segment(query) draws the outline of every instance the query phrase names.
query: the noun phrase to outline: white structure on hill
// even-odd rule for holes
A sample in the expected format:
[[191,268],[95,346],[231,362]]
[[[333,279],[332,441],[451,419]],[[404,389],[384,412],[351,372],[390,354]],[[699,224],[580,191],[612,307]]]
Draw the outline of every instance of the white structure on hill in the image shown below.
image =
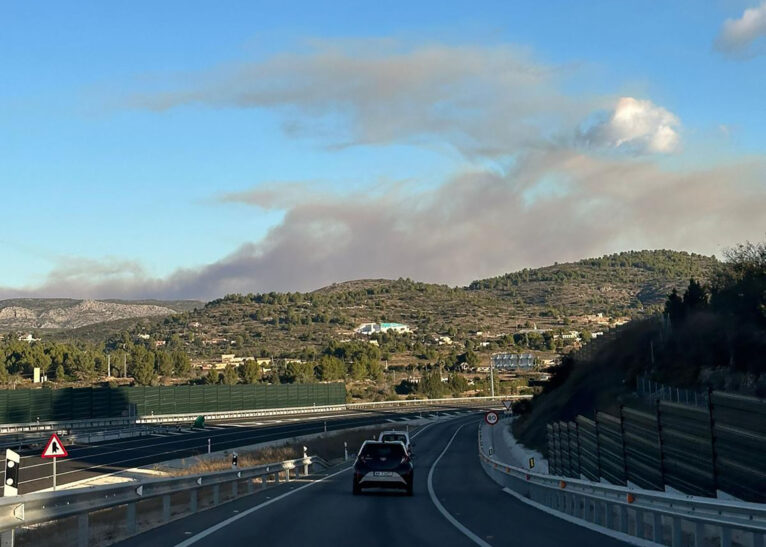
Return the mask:
[[407,325],[399,323],[363,323],[354,331],[359,334],[370,335],[377,333],[395,332],[396,333],[408,333],[412,331]]

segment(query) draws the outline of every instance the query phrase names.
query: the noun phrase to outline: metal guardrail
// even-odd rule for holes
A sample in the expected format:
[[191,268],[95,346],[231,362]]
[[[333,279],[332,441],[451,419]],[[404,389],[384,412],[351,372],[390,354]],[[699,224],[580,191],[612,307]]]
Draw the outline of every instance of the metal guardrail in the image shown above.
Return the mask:
[[675,547],[685,546],[684,536],[691,536],[694,546],[703,545],[705,538],[715,537],[721,547],[731,547],[733,533],[750,540],[749,544],[758,547],[766,546],[766,504],[725,500],[672,494],[629,487],[624,487],[559,476],[535,473],[500,461],[485,453],[482,440],[483,424],[479,426],[478,445],[481,463],[485,471],[492,479],[512,492],[522,501],[545,509],[560,516],[585,522],[629,536]]
[[314,413],[362,409],[391,408],[403,408],[417,406],[430,406],[447,404],[457,406],[481,406],[504,400],[515,400],[531,398],[531,395],[515,395],[511,396],[496,396],[429,399],[420,399],[313,406],[214,412],[201,412],[177,414],[151,415],[130,418],[126,417],[85,420],[56,421],[8,424],[0,424],[0,433],[31,432],[64,432],[78,429],[116,427],[123,427],[138,424],[173,423],[193,421],[196,417],[202,415],[208,421],[231,419],[310,414]]
[[[268,476],[274,476],[274,480],[278,483],[282,474],[288,482],[292,476],[309,474],[312,465],[330,466],[318,455],[301,458],[247,468],[169,478],[152,479],[115,486],[109,485],[48,492],[33,493],[10,497],[0,497],[0,529],[3,535],[3,541],[7,541],[9,534],[18,527],[39,524],[74,516],[78,516],[78,545],[89,545],[89,529],[88,518],[90,513],[119,506],[128,506],[125,514],[128,536],[138,533],[137,516],[141,508],[139,502],[149,499],[162,498],[162,524],[171,520],[171,513],[176,518],[181,515],[171,510],[171,502],[181,493],[189,493],[186,514],[197,512],[200,488],[212,487],[213,506],[221,502],[221,487],[227,485],[231,486],[231,496],[225,501],[254,492],[253,479],[260,479],[265,486]],[[239,486],[246,480],[245,489],[240,491]]]

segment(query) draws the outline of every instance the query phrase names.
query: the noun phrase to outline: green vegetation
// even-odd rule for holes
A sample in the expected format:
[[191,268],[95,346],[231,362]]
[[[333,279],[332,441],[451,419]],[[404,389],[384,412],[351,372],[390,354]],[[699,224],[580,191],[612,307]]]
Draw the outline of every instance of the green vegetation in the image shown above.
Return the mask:
[[605,339],[598,339],[584,349],[565,359],[543,391],[530,405],[522,404],[517,410],[524,413],[514,424],[514,433],[524,444],[543,449],[545,445],[545,425],[556,420],[571,420],[578,414],[591,414],[594,409],[613,410],[622,402],[633,398],[637,376],[646,375],[657,381],[674,386],[701,389],[716,389],[766,397],[766,296],[766,243],[752,244],[748,243],[727,251],[725,261],[713,271],[705,283],[692,277],[683,293],[673,289],[666,300],[662,314],[626,325]]
[[[213,383],[300,383],[344,380],[350,385],[349,396],[383,399],[398,395],[435,397],[466,392],[489,393],[488,381],[478,376],[469,383],[464,374],[489,363],[490,353],[533,351],[548,357],[574,348],[575,340],[561,335],[576,329],[587,342],[593,332],[609,328],[609,318],[641,318],[662,307],[665,294],[685,286],[690,276],[708,281],[717,262],[714,258],[668,251],[640,251],[513,273],[458,288],[415,282],[408,279],[357,281],[333,285],[311,293],[231,294],[194,309],[159,318],[129,319],[41,335],[43,342],[16,342],[16,334],[6,338],[5,373],[0,369],[0,381],[16,374],[32,374],[28,361],[36,359],[49,380],[90,382],[104,377],[106,356],[111,355],[113,376],[123,376],[123,369],[139,385],[186,382]],[[409,325],[414,333],[378,333],[371,336],[356,336],[353,329],[363,322],[399,322]],[[243,363],[203,373],[191,363],[221,364],[223,354],[232,354]],[[527,389],[526,385],[498,382],[495,391]],[[37,353],[54,355],[61,350],[71,357],[38,361]],[[268,358],[269,365],[257,364],[256,358]],[[594,319],[599,312],[607,318]]]
[[[522,271],[476,282],[463,289],[407,280],[366,280],[337,284],[309,293],[234,294],[209,302],[203,308],[158,319],[134,320],[132,324],[92,326],[57,334],[59,340],[79,339],[94,342],[117,338],[125,331],[131,336],[146,333],[158,341],[180,336],[187,352],[196,359],[215,359],[223,353],[235,352],[239,356],[316,359],[331,341],[350,337],[355,327],[364,322],[401,322],[412,327],[416,335],[399,337],[387,335],[371,337],[381,344],[382,360],[404,358],[433,363],[447,359],[451,348],[433,346],[433,334],[450,336],[459,346],[484,340],[477,332],[488,334],[492,347],[470,348],[474,353],[508,350],[558,351],[563,348],[553,340],[557,332],[587,327],[583,318],[587,314],[603,313],[610,317],[641,317],[661,309],[666,295],[674,288],[683,288],[690,277],[707,280],[717,263],[715,258],[673,251],[640,251]],[[541,333],[518,334],[516,330],[539,328]]]

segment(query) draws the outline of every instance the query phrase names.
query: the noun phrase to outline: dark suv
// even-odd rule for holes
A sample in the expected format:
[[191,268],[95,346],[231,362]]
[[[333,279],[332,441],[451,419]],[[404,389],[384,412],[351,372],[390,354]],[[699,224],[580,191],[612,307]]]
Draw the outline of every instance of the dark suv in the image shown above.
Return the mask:
[[365,441],[358,454],[354,465],[353,486],[353,495],[359,494],[363,488],[400,488],[405,490],[408,496],[413,494],[413,464],[404,444],[400,442]]

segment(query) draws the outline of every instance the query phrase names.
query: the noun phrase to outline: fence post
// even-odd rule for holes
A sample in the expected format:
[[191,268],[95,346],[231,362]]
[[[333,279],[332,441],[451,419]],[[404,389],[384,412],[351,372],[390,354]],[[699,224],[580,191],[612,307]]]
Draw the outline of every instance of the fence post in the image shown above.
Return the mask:
[[624,415],[623,411],[624,405],[620,404],[619,408],[620,430],[621,441],[624,472],[625,480],[627,485],[629,475],[628,472],[628,464],[626,448],[625,436],[624,419]]
[[715,436],[715,421],[712,394],[712,388],[708,386],[708,402],[709,422],[711,441],[711,449],[712,467],[713,483],[715,491],[718,492],[718,479],[717,460]]
[[656,426],[658,442],[659,454],[659,462],[660,464],[659,469],[663,486],[665,485],[664,457],[664,452],[662,438],[662,431],[661,412],[660,401],[656,399],[655,403],[656,411]]

